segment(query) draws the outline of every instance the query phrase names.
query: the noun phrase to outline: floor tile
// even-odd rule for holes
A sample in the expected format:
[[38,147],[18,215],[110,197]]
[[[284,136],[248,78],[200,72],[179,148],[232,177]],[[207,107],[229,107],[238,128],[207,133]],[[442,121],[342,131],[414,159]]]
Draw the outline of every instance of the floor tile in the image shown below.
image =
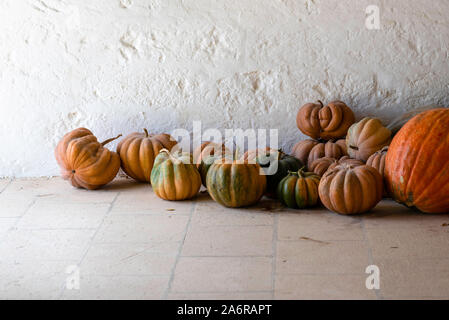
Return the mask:
[[80,267],[83,275],[170,275],[174,266],[180,244],[177,242],[169,243],[165,242],[163,243],[133,244],[93,244],[89,249]]
[[15,262],[5,261],[3,258],[0,262],[0,299],[58,299],[61,293],[68,275],[66,272],[67,268],[76,262],[70,261],[35,261]]
[[268,256],[272,255],[272,234],[273,230],[272,226],[223,226],[203,227],[191,226],[188,231],[183,247],[182,256]]
[[276,255],[277,256],[276,269],[277,274],[323,273],[330,274],[363,274],[367,266],[370,265],[368,249],[363,241],[340,241],[318,242],[311,240],[303,240],[299,241],[278,241]]
[[297,210],[297,213],[282,213],[279,215],[278,236],[278,240],[299,240],[307,238],[319,241],[338,240],[363,240],[364,238],[359,217],[344,216],[319,209],[313,210]]
[[220,257],[203,257],[199,258],[185,257],[181,257],[177,265],[173,282],[171,289],[171,293],[194,292],[235,292],[258,291],[268,291],[272,289],[272,282],[271,278],[272,268],[272,259],[270,258]]
[[368,290],[365,284],[366,280],[366,276],[360,275],[347,275],[343,276],[329,275],[281,275],[276,275],[275,288],[275,298],[287,300],[302,300],[323,299],[327,300],[362,299],[378,299],[374,290]]
[[0,178],[0,193],[2,193],[10,183],[11,181],[11,179],[5,178]]
[[110,204],[106,203],[88,203],[90,204],[74,202],[60,202],[49,199],[38,199],[34,204],[20,220],[17,226],[20,229],[61,229],[70,228],[74,229],[79,228],[98,228],[110,207]]
[[0,255],[3,261],[13,262],[51,260],[74,260],[78,261],[84,254],[90,241],[94,234],[94,230],[14,230],[9,232],[0,244]]
[[0,218],[0,241],[13,226],[17,223],[18,219],[19,218]]
[[62,296],[62,299],[70,300],[74,299],[79,300],[97,300],[101,299],[110,300],[135,300],[162,299],[168,285],[169,277],[147,276],[81,276],[79,290],[74,289],[70,290],[65,290]]
[[162,216],[140,215],[111,215],[106,218],[99,230],[95,238],[95,242],[102,243],[118,243],[141,242],[141,243],[157,241],[167,241],[174,242],[183,240],[189,217],[187,216],[167,214]]
[[19,217],[25,214],[25,213],[35,201],[33,197],[29,196],[23,196],[25,197],[14,195],[7,195],[3,192],[0,196],[0,218],[5,217]]

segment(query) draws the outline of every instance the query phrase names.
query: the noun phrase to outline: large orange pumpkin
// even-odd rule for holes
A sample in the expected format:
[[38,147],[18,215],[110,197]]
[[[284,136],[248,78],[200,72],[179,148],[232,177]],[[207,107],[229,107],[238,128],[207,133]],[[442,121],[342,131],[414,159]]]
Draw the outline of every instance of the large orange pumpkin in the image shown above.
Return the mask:
[[439,108],[419,114],[406,123],[393,139],[386,156],[385,163],[385,176],[388,190],[395,200],[410,207],[415,207],[426,213],[438,213],[449,212],[449,109]]
[[122,169],[127,175],[138,181],[145,182],[150,182],[151,171],[153,167],[154,161],[160,150],[164,149],[171,150],[177,143],[170,135],[166,134],[150,135],[145,128],[143,133],[136,132],[129,135],[120,142],[117,147],[117,152],[120,156]]
[[91,131],[85,128],[78,128],[66,134],[60,141],[55,150],[55,156],[58,163],[61,168],[61,173],[63,178],[70,181],[73,186],[92,190],[97,189],[113,180],[117,174],[120,167],[120,158],[118,154],[103,147],[108,143],[120,137],[120,135],[115,138],[109,139],[100,144]]
[[349,128],[355,121],[355,117],[353,111],[344,103],[340,101],[335,101],[331,102],[325,107],[321,101],[317,103],[309,103],[301,107],[298,112],[296,120],[298,128],[305,134],[314,139],[320,138],[326,140],[343,138],[345,136]]

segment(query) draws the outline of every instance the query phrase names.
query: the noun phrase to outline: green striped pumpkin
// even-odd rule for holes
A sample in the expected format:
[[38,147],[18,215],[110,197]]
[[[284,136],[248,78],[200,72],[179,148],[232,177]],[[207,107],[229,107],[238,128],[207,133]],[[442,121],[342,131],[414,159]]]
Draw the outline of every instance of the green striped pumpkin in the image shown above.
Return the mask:
[[290,172],[279,184],[277,190],[277,194],[280,201],[289,208],[300,209],[311,207],[317,205],[319,201],[318,188],[321,177],[311,172],[304,172],[302,169],[297,172]]
[[229,159],[223,159],[214,163],[209,169],[206,180],[206,185],[209,193],[212,199],[224,206],[233,208],[249,206],[258,202],[264,194],[266,187],[266,177],[260,174],[261,167],[256,163],[252,164],[246,163],[241,160],[230,161]]
[[185,200],[194,197],[198,192],[201,186],[201,177],[196,167],[193,163],[191,154],[183,152],[171,153],[168,150],[162,149],[156,158],[154,164],[151,174],[151,182],[153,190],[157,196],[165,200]]

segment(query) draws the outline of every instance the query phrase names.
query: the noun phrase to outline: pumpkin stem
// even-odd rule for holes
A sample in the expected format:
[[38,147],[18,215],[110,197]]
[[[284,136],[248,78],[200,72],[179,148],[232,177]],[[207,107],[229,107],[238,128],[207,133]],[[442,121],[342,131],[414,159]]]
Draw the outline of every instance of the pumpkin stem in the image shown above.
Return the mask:
[[355,146],[350,146],[351,149],[355,150],[359,150],[359,148]]
[[109,143],[121,137],[122,135],[123,134],[119,134],[119,135],[113,138],[108,139],[101,143],[102,146],[104,146]]
[[321,100],[317,100],[317,101],[321,106],[321,108],[325,106],[324,105],[322,101]]
[[145,134],[145,138],[148,138],[149,136],[148,130],[145,128],[143,130]]

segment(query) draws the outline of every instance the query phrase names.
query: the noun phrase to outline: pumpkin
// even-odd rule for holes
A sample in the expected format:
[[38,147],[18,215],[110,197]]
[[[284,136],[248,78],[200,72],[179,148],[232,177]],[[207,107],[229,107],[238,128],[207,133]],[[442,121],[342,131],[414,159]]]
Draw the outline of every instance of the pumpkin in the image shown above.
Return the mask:
[[170,135],[166,134],[150,135],[145,128],[143,133],[136,132],[129,135],[122,140],[117,147],[117,152],[120,156],[122,169],[127,175],[138,181],[145,182],[150,182],[151,173],[155,159],[161,149],[166,149],[171,150],[177,143]]
[[[384,179],[385,173],[384,175],[385,164],[385,160],[387,152],[389,148],[390,147],[386,146],[369,157],[366,163],[366,165],[370,166],[376,169],[381,175]],[[384,191],[383,193],[384,197],[388,196],[388,194],[385,187],[384,187]],[[385,186],[385,182],[384,185]]]
[[57,162],[61,168],[61,172],[62,176],[65,180],[69,180],[74,187],[83,188],[91,190],[97,189],[113,180],[117,174],[120,167],[120,158],[117,153],[111,151],[103,146],[119,138],[121,135],[100,143],[90,130],[83,128],[79,128],[64,135],[58,144],[55,150],[55,155]]
[[243,159],[250,161],[255,160],[263,169],[265,173],[267,181],[267,186],[266,195],[272,198],[276,198],[276,190],[279,183],[284,177],[288,175],[289,171],[297,171],[304,166],[300,160],[281,151],[268,148],[265,150],[259,150],[259,152],[249,152],[245,154]]
[[192,163],[193,161],[192,154],[184,152],[175,152],[171,153],[166,149],[162,149],[157,157],[156,157],[151,175],[151,183],[154,191],[157,196],[165,200],[174,200],[172,201],[184,200],[192,198],[197,194],[201,186],[201,178],[196,166]]
[[210,168],[207,174],[206,185],[209,193],[213,200],[224,206],[233,208],[249,206],[258,202],[263,195],[266,189],[266,177],[260,174],[261,167],[256,163],[248,163],[247,161],[237,160],[230,162],[229,159],[222,159],[215,162]]
[[449,109],[439,108],[419,114],[406,123],[393,139],[385,158],[385,174],[387,189],[395,200],[409,207],[415,207],[424,213],[442,213],[449,212]]
[[292,149],[292,155],[300,160],[310,170],[309,166],[313,163],[314,160],[325,157],[339,159],[343,156],[347,155],[346,149],[346,145],[345,140],[341,139],[336,141],[321,142],[314,140],[308,139],[298,142]]
[[333,168],[338,165],[345,164],[349,164],[355,166],[363,165],[366,164],[362,161],[350,158],[348,156],[344,156],[338,160],[334,158],[325,157],[317,159],[313,161],[310,167],[310,171],[320,176],[323,176],[326,171],[331,168]]
[[391,140],[391,132],[388,128],[384,127],[379,119],[375,118],[364,118],[359,122],[352,125],[348,131],[348,134],[346,138],[347,151],[350,157],[360,160],[367,161],[369,157],[377,151],[390,144]]
[[220,144],[213,142],[209,141],[205,141],[207,142],[204,142],[198,147],[194,150],[193,156],[194,162],[198,168],[200,167],[202,160],[210,156],[218,155],[219,156],[224,156],[228,154],[229,156],[230,152],[229,149],[226,148],[224,144]]
[[321,101],[317,103],[309,103],[301,107],[298,112],[296,120],[298,129],[306,135],[314,139],[320,138],[325,140],[338,139],[345,136],[349,128],[355,121],[355,117],[353,111],[344,103],[340,101],[335,101],[331,102],[325,107]]
[[368,211],[375,207],[382,198],[382,190],[383,186],[382,177],[376,169],[365,165],[361,166],[352,166],[347,164],[337,166],[331,170],[328,170],[321,179],[319,186],[319,194],[321,201],[329,210],[346,215],[363,213]]
[[312,172],[305,172],[301,169],[296,172],[290,172],[287,176],[282,179],[278,185],[277,190],[278,199],[285,205],[290,208],[297,209],[301,209],[311,207],[317,205],[319,201],[318,188],[321,177]]

